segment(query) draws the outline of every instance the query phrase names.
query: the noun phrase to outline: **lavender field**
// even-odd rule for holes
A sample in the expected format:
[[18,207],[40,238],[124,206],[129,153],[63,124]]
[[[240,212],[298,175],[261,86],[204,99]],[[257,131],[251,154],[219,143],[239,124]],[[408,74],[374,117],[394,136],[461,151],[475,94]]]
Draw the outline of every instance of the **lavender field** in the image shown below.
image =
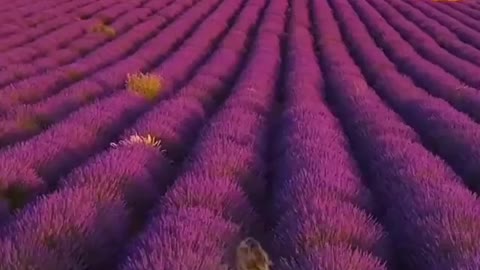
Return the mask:
[[480,115],[480,2],[469,0],[455,2],[423,0],[0,0],[0,270],[397,270],[480,270]]

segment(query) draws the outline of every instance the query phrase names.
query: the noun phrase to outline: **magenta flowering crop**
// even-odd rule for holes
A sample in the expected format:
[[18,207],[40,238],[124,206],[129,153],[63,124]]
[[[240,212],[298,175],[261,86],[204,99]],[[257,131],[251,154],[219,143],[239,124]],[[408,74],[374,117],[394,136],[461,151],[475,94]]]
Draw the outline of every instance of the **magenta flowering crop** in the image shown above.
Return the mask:
[[480,133],[480,4],[472,0],[446,4],[435,1],[397,0],[56,0],[34,1],[2,1],[0,11],[0,270],[40,269],[151,270],[480,270]]

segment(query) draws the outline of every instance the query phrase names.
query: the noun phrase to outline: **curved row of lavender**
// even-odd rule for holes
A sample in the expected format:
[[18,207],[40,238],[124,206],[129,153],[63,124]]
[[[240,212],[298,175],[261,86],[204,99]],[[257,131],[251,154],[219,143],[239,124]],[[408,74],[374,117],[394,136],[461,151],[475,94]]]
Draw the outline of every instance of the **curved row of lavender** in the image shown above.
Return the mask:
[[478,36],[478,30],[474,29],[463,23],[458,20],[458,17],[455,18],[445,13],[433,6],[427,4],[422,1],[414,1],[408,0],[404,2],[406,2],[410,5],[416,8],[420,11],[427,17],[432,19],[436,21],[440,24],[447,28],[451,31],[461,40],[468,43],[476,48],[480,48],[480,40]]
[[477,14],[476,15],[474,18],[476,18],[479,16],[478,3],[475,1],[462,1],[462,4],[464,5],[455,5],[454,8],[457,8],[467,14],[469,14],[473,17],[473,14]]
[[375,40],[376,44],[382,48],[386,56],[395,64],[396,68],[404,74],[412,79],[415,84],[423,88],[432,95],[437,96],[445,100],[451,104],[458,110],[466,113],[476,120],[480,120],[480,112],[479,108],[480,102],[480,95],[477,89],[467,85],[439,67],[424,59],[418,54],[413,49],[407,42],[403,40],[397,32],[386,24],[386,22],[372,6],[368,4],[358,5],[358,3],[353,3],[355,6],[355,11],[366,26],[371,37]]
[[447,50],[437,44],[434,39],[409,20],[399,15],[397,11],[384,2],[377,2],[376,4],[378,12],[386,19],[386,26],[391,26],[398,33],[425,59],[451,74],[471,86],[476,87],[480,87],[480,77],[473,75],[479,73],[480,67],[465,60],[457,57],[453,55]]
[[[373,216],[376,207],[368,189],[363,185],[360,173],[339,123],[328,107],[324,99],[325,87],[321,71],[317,63],[312,36],[308,8],[308,1],[294,1],[291,6],[292,12],[288,35],[287,64],[289,72],[286,79],[284,111],[280,119],[280,130],[277,134],[275,169],[273,184],[272,219],[276,221],[271,234],[267,241],[270,246],[269,252],[274,258],[274,269],[282,270],[311,269],[337,270],[350,269],[387,269],[385,263],[389,255],[389,247],[388,236]],[[318,18],[326,17],[320,14]]]
[[419,10],[411,6],[406,1],[389,1],[376,4],[378,8],[389,10],[391,15],[397,17],[405,17],[399,21],[402,23],[406,20],[408,20],[416,25],[420,29],[433,38],[433,39],[438,45],[433,44],[431,39],[429,42],[432,46],[440,46],[446,49],[451,53],[457,56],[473,63],[473,64],[480,65],[480,58],[479,51],[473,46],[465,42],[463,42],[452,32],[450,30],[431,18],[427,17]]
[[[480,174],[479,166],[480,158],[480,135],[480,126],[473,120],[466,115],[456,110],[445,101],[439,98],[432,97],[427,90],[416,87],[414,83],[396,70],[395,66],[383,53],[380,49],[376,49],[375,42],[356,15],[354,9],[342,8],[337,8],[338,14],[342,17],[345,27],[344,32],[347,37],[347,46],[352,49],[352,53],[364,67],[364,71],[372,86],[407,123],[417,131],[431,151],[438,154],[450,164],[464,180],[466,184],[476,191],[480,191],[480,182],[478,178]],[[363,8],[358,6],[357,11]],[[353,27],[356,31],[350,31]]]
[[480,27],[475,19],[465,15],[464,13],[458,11],[451,7],[444,5],[435,5],[434,8],[449,16],[453,18],[472,29],[479,31]]
[[475,19],[479,19],[480,17],[478,10],[475,10],[475,1],[461,1],[461,5],[451,5],[451,6],[454,10],[458,10],[460,13],[457,14],[467,15],[472,18]]
[[[348,20],[342,20],[338,14],[349,8],[351,4],[365,5],[365,2],[333,0],[327,2],[315,0],[316,37],[319,44],[320,60],[325,72],[327,95],[345,129],[358,160],[364,170],[365,176],[375,198],[383,209],[379,218],[392,239],[392,246],[394,250],[394,261],[403,269],[473,269],[479,265],[478,258],[480,247],[476,240],[480,231],[479,202],[476,196],[463,186],[461,180],[444,161],[425,149],[416,133],[409,127],[378,97],[373,89],[368,86],[360,70],[350,56],[342,38],[338,25],[346,25]],[[339,41],[335,44],[329,41],[329,37]],[[391,81],[394,88],[397,81]]]

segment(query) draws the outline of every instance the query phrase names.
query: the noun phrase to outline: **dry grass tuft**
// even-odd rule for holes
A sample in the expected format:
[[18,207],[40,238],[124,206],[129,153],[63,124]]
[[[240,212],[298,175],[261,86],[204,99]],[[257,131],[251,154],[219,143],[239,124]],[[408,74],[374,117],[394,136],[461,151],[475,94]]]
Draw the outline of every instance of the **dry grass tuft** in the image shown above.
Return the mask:
[[242,241],[237,248],[236,257],[237,270],[269,270],[272,264],[267,253],[263,249],[258,241],[254,239],[249,237]]
[[70,69],[66,71],[66,75],[69,80],[72,81],[78,81],[82,79],[84,75],[83,76],[82,72],[72,69]]
[[36,131],[41,130],[42,125],[41,124],[41,123],[34,118],[29,118],[25,119],[20,119],[19,122],[20,127],[24,130],[32,131]]
[[102,22],[100,22],[93,26],[92,31],[96,33],[100,33],[105,35],[110,38],[112,38],[116,36],[116,30],[112,27],[107,25]]
[[117,143],[113,143],[109,144],[113,147],[116,147],[128,145],[137,144],[143,144],[151,146],[156,148],[160,148],[161,144],[161,141],[150,135],[145,136],[141,136],[137,134],[133,135],[132,135],[127,139],[122,140]]
[[161,92],[163,84],[161,77],[153,74],[146,74],[141,73],[137,74],[127,74],[126,88],[139,94],[149,99],[154,99],[159,96]]

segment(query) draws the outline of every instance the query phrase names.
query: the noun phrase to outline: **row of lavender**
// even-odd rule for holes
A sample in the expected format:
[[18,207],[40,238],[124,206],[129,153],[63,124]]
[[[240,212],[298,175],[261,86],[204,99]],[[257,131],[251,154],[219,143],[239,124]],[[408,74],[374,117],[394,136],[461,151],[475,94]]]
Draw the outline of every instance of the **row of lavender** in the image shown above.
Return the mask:
[[[386,24],[379,24],[378,21],[386,22],[375,10],[372,6],[365,5],[356,11],[362,20],[369,28],[370,35],[374,38],[376,43],[383,48],[385,55],[395,63],[397,68],[403,73],[413,79],[415,84],[426,89],[432,95],[442,98],[448,102],[458,110],[468,114],[474,119],[479,120],[480,118],[478,107],[480,101],[478,91],[440,68],[424,59],[412,49],[410,45],[399,36],[397,32]],[[478,58],[479,54],[477,49],[468,50],[468,46],[456,39],[454,35],[448,35],[449,40],[448,43],[452,46],[462,46],[461,50],[465,52],[464,58],[474,59]],[[433,27],[428,29],[441,31],[442,35],[448,34],[452,34],[447,30],[442,28],[432,20],[422,19],[417,16],[415,17],[420,25],[429,24]],[[402,10],[407,9],[410,13],[415,10],[396,1],[392,1],[389,3],[397,5],[398,10]],[[393,42],[401,46],[392,46]],[[409,18],[413,20],[413,15]],[[477,38],[480,36],[476,34]]]

